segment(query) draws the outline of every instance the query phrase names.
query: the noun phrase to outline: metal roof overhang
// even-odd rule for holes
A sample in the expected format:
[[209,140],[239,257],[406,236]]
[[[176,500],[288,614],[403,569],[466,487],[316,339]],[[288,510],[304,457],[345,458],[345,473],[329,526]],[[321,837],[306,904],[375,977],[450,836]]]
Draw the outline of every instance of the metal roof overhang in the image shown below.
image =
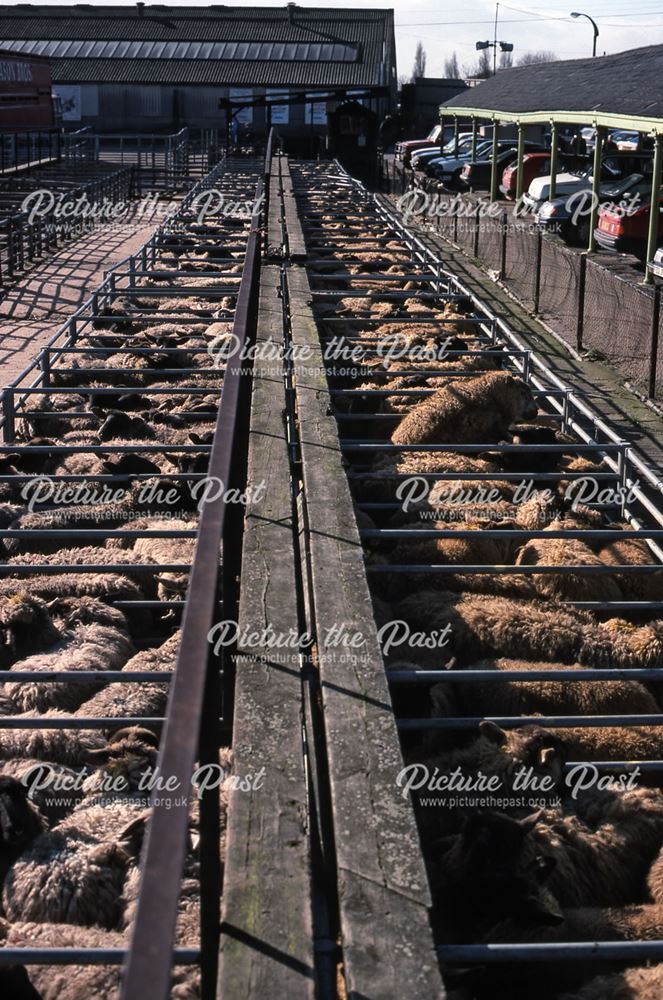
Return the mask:
[[634,116],[626,114],[615,114],[592,110],[579,111],[543,110],[535,112],[507,112],[485,108],[472,108],[442,104],[439,109],[441,117],[481,118],[496,121],[526,125],[531,124],[547,124],[552,123],[590,125],[596,127],[619,128],[657,134],[663,134],[663,118],[643,115]]

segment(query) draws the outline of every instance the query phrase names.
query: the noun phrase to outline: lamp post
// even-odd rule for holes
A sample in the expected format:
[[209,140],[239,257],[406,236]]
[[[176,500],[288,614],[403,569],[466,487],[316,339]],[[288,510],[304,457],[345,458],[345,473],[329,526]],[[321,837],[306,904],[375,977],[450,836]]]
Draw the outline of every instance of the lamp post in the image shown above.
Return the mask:
[[493,48],[493,75],[496,75],[497,67],[496,63],[497,55],[497,47],[499,46],[501,52],[512,52],[514,47],[512,43],[495,40],[493,41],[486,41],[476,42],[476,50],[481,50],[491,48]]
[[597,25],[593,18],[587,14],[580,12],[573,12],[569,15],[573,18],[585,17],[590,21],[593,27],[594,36],[593,37],[593,57],[597,56],[596,55],[596,49],[597,41],[599,34],[599,30]]

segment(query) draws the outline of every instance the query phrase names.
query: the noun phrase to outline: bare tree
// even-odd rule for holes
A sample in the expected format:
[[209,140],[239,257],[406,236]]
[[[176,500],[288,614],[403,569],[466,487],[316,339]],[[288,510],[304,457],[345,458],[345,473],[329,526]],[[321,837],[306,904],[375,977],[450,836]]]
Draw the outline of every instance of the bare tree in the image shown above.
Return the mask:
[[500,55],[499,64],[499,70],[511,68],[513,65],[513,52],[506,52],[502,51]]
[[473,78],[481,78],[488,79],[492,74],[492,57],[488,49],[481,50],[477,61],[471,69],[468,75]]
[[549,50],[541,50],[533,52],[525,52],[519,59],[517,65],[522,66],[547,63],[557,61],[557,57],[555,53]]
[[456,52],[454,51],[451,56],[445,59],[444,70],[444,77],[450,79],[459,79],[461,75],[460,69]]
[[425,77],[426,65],[426,53],[421,41],[418,41],[416,49],[411,81],[414,82],[418,78]]

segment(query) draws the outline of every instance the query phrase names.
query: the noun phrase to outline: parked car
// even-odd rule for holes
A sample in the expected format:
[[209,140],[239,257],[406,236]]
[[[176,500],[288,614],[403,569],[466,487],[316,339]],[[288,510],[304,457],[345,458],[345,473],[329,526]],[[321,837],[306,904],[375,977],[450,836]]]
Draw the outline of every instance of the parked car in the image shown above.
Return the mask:
[[[442,181],[446,187],[457,189],[462,186],[461,179],[461,173],[465,164],[471,160],[472,154],[471,143],[469,149],[465,149],[457,156],[446,156],[431,160],[425,169],[428,175]],[[492,140],[485,140],[477,145],[476,154],[477,160],[481,160],[492,155]],[[498,144],[498,152],[502,152],[507,144]],[[511,143],[508,148],[513,148]]]
[[[443,147],[442,142],[442,131],[440,125],[436,129],[432,129],[431,136],[435,133],[435,137],[431,139],[430,135],[426,140],[413,140],[408,143],[398,144],[408,147],[403,150],[402,157],[403,166],[414,166],[414,157],[423,151],[436,150],[439,156],[442,148],[453,150],[455,147],[455,135],[452,130],[445,129],[444,137],[446,141]],[[464,142],[471,138],[471,133],[461,133],[459,136],[459,142]],[[398,146],[395,154],[398,158]]]
[[[624,212],[614,211],[601,212],[598,225],[594,232],[597,244],[603,249],[629,252],[633,252],[638,256],[643,257],[646,251],[646,244],[648,235],[651,204],[651,199],[634,210]],[[658,238],[663,240],[663,199],[659,191],[658,208],[659,215],[658,224]]]
[[[523,191],[527,190],[534,179],[539,176],[545,176],[550,174],[550,150],[539,151],[526,153],[523,162],[523,172],[524,178]],[[503,171],[500,190],[505,197],[511,200],[515,200],[517,188],[518,172],[517,163],[513,162]],[[577,159],[562,153],[558,153],[558,167],[562,168],[574,166]]]
[[[488,157],[484,156],[474,161],[470,161],[463,166],[460,177],[460,186],[486,190],[490,188],[492,172],[492,155],[488,154]],[[516,162],[518,153],[517,146],[510,145],[505,149],[501,150],[498,154],[497,159],[498,176],[502,174],[505,167]],[[546,152],[541,144],[532,142],[525,142],[525,150],[531,152]]]
[[652,261],[648,262],[648,269],[655,279],[663,280],[663,245],[657,251]]
[[[455,141],[449,143],[441,150],[439,146],[423,149],[412,155],[411,161],[411,165],[414,170],[427,170],[428,165],[433,161],[451,157],[456,158],[456,146]],[[458,157],[465,159],[471,157],[472,146],[471,139],[459,140],[458,149]]]
[[[540,228],[557,230],[567,242],[588,246],[591,221],[592,191],[590,186],[574,193],[573,198],[566,195],[544,203],[535,216],[536,221]],[[599,205],[618,205],[637,195],[641,198],[644,194],[649,199],[651,187],[651,178],[641,173],[634,173],[616,182],[600,184],[598,195]]]
[[405,166],[409,165],[412,153],[420,149],[428,147],[441,142],[442,134],[442,126],[439,124],[433,127],[428,135],[425,139],[401,141],[396,143],[395,150],[395,158],[402,161]]
[[580,129],[580,133],[585,142],[587,152],[590,152],[594,150],[596,137],[596,129],[592,127],[584,127]]
[[637,131],[627,130],[616,130],[611,132],[610,137],[620,151],[634,151],[638,149],[640,135]]
[[[616,182],[633,173],[647,173],[647,165],[652,159],[652,154],[648,152],[636,153],[614,152],[607,155],[602,159],[601,182]],[[585,167],[577,170],[565,171],[556,176],[556,197],[568,197],[575,192],[592,187],[593,164],[589,164]],[[550,190],[550,175],[535,178],[523,198],[523,207],[535,214],[539,211],[545,202],[549,200]]]

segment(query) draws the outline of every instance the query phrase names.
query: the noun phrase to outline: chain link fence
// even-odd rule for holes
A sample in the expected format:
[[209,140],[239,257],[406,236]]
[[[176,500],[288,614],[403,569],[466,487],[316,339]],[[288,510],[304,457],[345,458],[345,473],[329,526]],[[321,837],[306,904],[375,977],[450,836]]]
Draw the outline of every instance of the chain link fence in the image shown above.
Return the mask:
[[[663,402],[663,316],[660,307],[660,289],[647,286],[617,257],[607,254],[586,255],[539,231],[530,217],[514,218],[513,205],[507,205],[496,214],[487,214],[488,201],[429,191],[430,198],[427,219],[438,233],[454,243],[498,277],[516,298],[553,328],[562,339],[577,350],[588,351],[614,365],[637,391]],[[407,177],[397,177],[393,193],[402,194],[407,188]],[[416,204],[424,206],[423,196]]]

